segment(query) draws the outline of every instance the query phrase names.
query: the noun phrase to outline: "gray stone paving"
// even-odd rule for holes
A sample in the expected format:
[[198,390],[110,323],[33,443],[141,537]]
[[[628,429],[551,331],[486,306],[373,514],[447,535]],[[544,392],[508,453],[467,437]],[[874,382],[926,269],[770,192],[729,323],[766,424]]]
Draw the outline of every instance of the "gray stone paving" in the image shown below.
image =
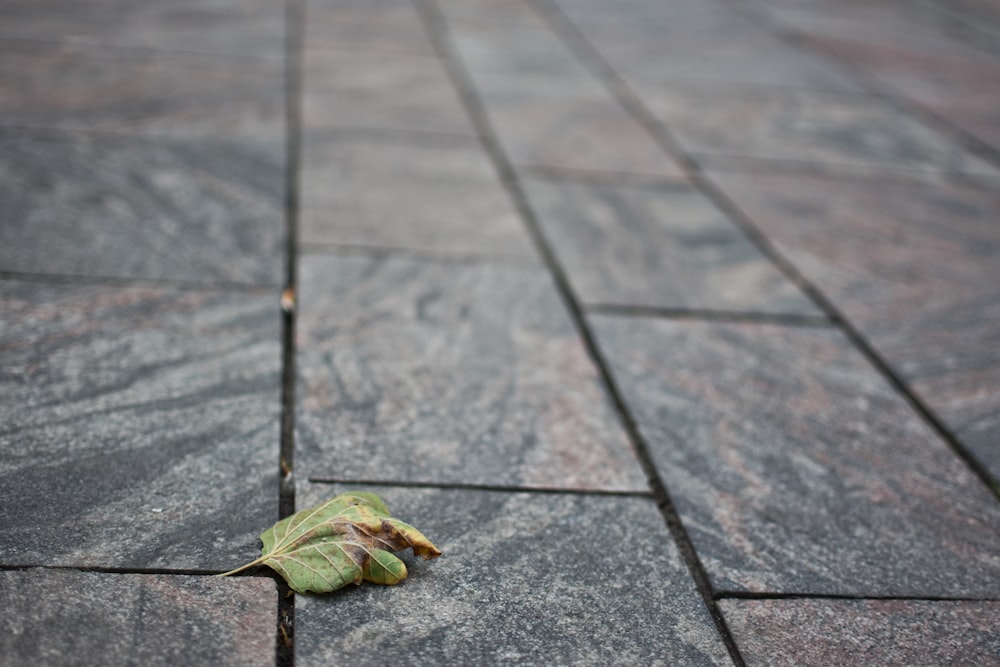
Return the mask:
[[[1000,197],[1000,14],[988,0],[287,0],[2,0],[0,20],[0,665],[429,664],[1000,665]],[[326,597],[285,596],[269,570],[223,580],[211,576],[255,558],[260,532],[289,511],[357,487],[379,491],[399,517],[420,527],[445,553],[433,562],[406,559],[412,576],[398,587],[355,586]]]

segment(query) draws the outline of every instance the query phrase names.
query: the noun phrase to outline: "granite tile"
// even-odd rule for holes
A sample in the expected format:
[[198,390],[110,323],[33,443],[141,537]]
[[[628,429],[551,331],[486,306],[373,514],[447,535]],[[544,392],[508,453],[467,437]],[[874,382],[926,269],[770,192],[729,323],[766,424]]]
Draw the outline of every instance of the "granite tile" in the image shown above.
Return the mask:
[[683,177],[682,171],[664,152],[656,142],[597,81],[584,77],[475,74],[475,83],[500,141],[512,162],[523,165],[580,170],[658,175],[678,179]]
[[285,49],[285,4],[271,0],[145,0],[141,3],[130,0],[95,0],[84,3],[71,0],[4,0],[4,21],[0,25],[0,38],[33,39],[136,48],[275,58],[283,58]]
[[95,130],[126,130],[174,136],[268,138],[282,140],[284,131],[284,64],[278,60],[223,58],[211,56],[111,48],[37,41],[0,41],[0,125]]
[[830,665],[863,664],[907,667],[920,664],[980,666],[1000,664],[1000,635],[996,631],[1000,618],[1000,602],[964,602],[897,600],[794,600],[721,600],[720,605],[748,665]]
[[528,181],[525,186],[537,220],[565,269],[579,298],[585,303],[716,310],[820,315],[818,309],[708,200],[692,187],[682,185],[656,188],[588,186],[577,184]]
[[76,133],[0,130],[0,271],[193,281],[204,283],[280,284],[284,239],[283,186],[283,142],[230,142],[226,140],[118,137]]
[[399,55],[436,56],[436,51],[429,38],[414,4],[411,0],[348,0],[333,2],[329,0],[307,0],[304,27],[304,45],[309,49],[359,50],[365,52],[379,52]]
[[[327,597],[299,597],[296,602],[296,662],[305,666],[343,662],[359,665],[384,664],[386,654],[402,665],[449,664],[578,664],[729,665],[728,655],[653,502],[649,499],[445,490],[377,489],[395,513],[423,530],[443,551],[442,557],[428,563],[412,562],[410,578],[398,587],[353,586]],[[305,494],[305,503],[319,502],[333,491],[315,486]]]
[[301,266],[298,370],[297,466],[300,476],[346,480],[419,481],[581,489],[646,490],[645,478],[595,370],[546,272],[542,268],[423,262],[407,258],[305,256]]
[[530,0],[436,0],[436,4],[447,19],[458,21],[473,21],[487,23],[495,22],[536,24],[540,21],[540,17],[535,11]]
[[995,192],[956,187],[891,187],[818,178],[723,175],[715,181],[743,209],[783,255],[827,295],[900,376],[999,480],[1000,472],[1000,355],[996,343],[1000,330],[1000,230],[995,223],[1000,215],[1000,197]]
[[303,242],[397,247],[527,258],[534,258],[533,248],[517,212],[489,162],[478,148],[440,144],[392,143],[338,137],[316,138],[305,145],[302,181],[302,238]]
[[310,50],[305,52],[303,101],[305,131],[328,128],[366,128],[470,134],[474,133],[458,96],[438,58],[394,55],[373,52]]
[[1000,592],[1000,503],[837,331],[756,324],[639,320],[594,316],[592,320],[600,344],[715,587],[720,590],[872,596],[992,596]]
[[586,79],[589,75],[584,67],[576,58],[544,24],[539,21],[534,23],[499,24],[491,22],[454,22],[450,27],[449,31],[456,50],[465,67],[475,74],[495,73],[513,75],[532,75],[569,76]]
[[180,664],[247,665],[273,665],[277,594],[271,579],[247,578],[224,580],[206,577],[116,574],[48,570],[0,571],[0,665],[63,665],[175,665]]
[[749,158],[805,164],[870,175],[886,174],[907,175],[962,174],[996,179],[1000,171],[929,127],[889,106],[884,100],[870,96],[795,90],[744,91],[740,92],[709,86],[662,87],[644,86],[639,91],[654,114],[673,131],[685,148],[710,167],[722,167],[734,159]]
[[227,569],[254,556],[260,531],[276,519],[280,348],[276,298],[261,295],[2,281],[0,289],[0,489],[0,564],[207,569]]

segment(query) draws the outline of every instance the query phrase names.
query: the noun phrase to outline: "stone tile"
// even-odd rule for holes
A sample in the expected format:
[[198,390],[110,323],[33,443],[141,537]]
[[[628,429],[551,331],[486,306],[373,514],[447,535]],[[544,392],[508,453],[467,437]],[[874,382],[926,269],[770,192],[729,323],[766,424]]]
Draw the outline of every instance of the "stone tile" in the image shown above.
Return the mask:
[[968,152],[943,135],[894,109],[881,99],[869,96],[784,90],[751,91],[735,94],[731,91],[707,86],[672,88],[648,86],[639,90],[652,111],[673,131],[685,148],[710,167],[722,167],[742,157],[786,162],[791,165],[806,164],[863,174],[895,173],[901,175],[967,174],[995,179],[1000,173],[996,168]]
[[582,489],[646,490],[645,478],[600,381],[547,273],[543,269],[419,261],[401,258],[305,256],[301,262],[297,463],[300,476],[346,480],[420,481]]
[[278,60],[258,60],[122,49],[36,41],[0,41],[0,124],[28,127],[50,127],[70,129],[139,131],[145,134],[209,137],[240,137],[251,140],[262,136],[281,141],[284,135],[284,64]]
[[547,26],[540,22],[534,23],[500,24],[489,22],[454,22],[449,31],[458,54],[466,68],[475,74],[487,74],[567,76],[586,79],[589,75],[584,67]]
[[176,280],[216,283],[280,284],[284,238],[283,142],[230,142],[207,139],[190,140],[130,138],[75,133],[0,131],[0,271]]
[[837,331],[752,324],[662,321],[593,317],[594,328],[619,384],[714,585],[720,590],[876,596],[991,596],[1000,591],[1000,503]]
[[896,600],[826,600],[793,599],[789,600],[721,600],[720,605],[748,665],[826,665],[869,664],[907,666],[919,664],[976,665],[1000,664],[1000,636],[996,631],[1000,618],[1000,602],[963,602]]
[[1000,230],[995,223],[1000,215],[1000,197],[994,192],[955,187],[892,187],[817,178],[724,175],[715,180],[792,263],[835,304],[918,395],[996,477],[1000,477],[1000,352],[995,343],[1000,333]]
[[366,128],[474,134],[461,102],[440,61],[436,58],[350,51],[309,50],[305,54],[303,102],[305,130],[329,128]]
[[530,201],[542,230],[553,246],[580,299],[585,303],[777,313],[820,314],[813,304],[712,203],[690,186],[646,188],[630,187],[603,187],[530,181],[525,184]]
[[72,0],[7,0],[4,4],[4,20],[0,28],[0,38],[33,39],[137,48],[261,57],[282,58],[285,50],[285,5],[268,0],[146,0],[140,3],[129,0],[105,0],[83,3]]
[[352,49],[365,52],[378,52],[400,55],[435,56],[436,52],[429,38],[414,4],[411,0],[350,0],[334,2],[330,0],[307,0],[304,30],[304,44],[309,49],[330,49],[343,50]]
[[[729,658],[655,506],[650,499],[419,489],[376,489],[401,518],[416,525],[444,551],[440,558],[426,563],[410,559],[410,579],[396,587],[360,586],[324,597],[302,596],[296,600],[296,662],[305,666],[344,662],[354,665],[384,664],[386,654],[406,664],[681,664],[688,665],[729,664]],[[313,487],[305,494],[305,503],[319,502],[334,492],[331,488]]]
[[0,563],[7,565],[70,565],[202,569],[227,569],[255,555],[259,533],[276,519],[280,348],[276,298],[271,296],[142,288],[117,288],[4,281],[0,283],[0,452]]
[[92,664],[109,665],[139,664],[146,665],[206,664],[221,665],[273,665],[277,598],[274,581],[262,578],[244,578],[225,580],[207,577],[118,574],[48,570],[0,571],[0,663],[5,665],[26,664],[45,666]]
[[319,137],[306,143],[302,181],[302,238],[303,242],[396,247],[533,258],[535,253],[519,216],[486,157],[476,147],[440,144],[406,144]]
[[530,0],[437,0],[436,4],[447,19],[458,21],[473,21],[487,23],[495,22],[537,24],[541,19],[533,8]]
[[578,170],[661,175],[679,179],[683,177],[681,170],[597,81],[576,77],[539,76],[534,77],[489,74],[475,76],[475,82],[500,141],[514,164]]

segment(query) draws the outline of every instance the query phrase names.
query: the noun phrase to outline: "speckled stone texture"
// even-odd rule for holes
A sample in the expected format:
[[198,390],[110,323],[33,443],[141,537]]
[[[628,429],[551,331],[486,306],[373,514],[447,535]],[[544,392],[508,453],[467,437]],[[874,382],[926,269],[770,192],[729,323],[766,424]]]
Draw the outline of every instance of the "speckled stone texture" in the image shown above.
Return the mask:
[[540,76],[473,73],[474,84],[501,143],[509,158],[515,164],[574,170],[654,175],[677,179],[683,178],[680,168],[610,95],[600,83],[587,77],[558,75]]
[[[332,664],[383,665],[389,655],[400,665],[463,664],[723,665],[731,663],[654,504],[650,499],[446,490],[377,489],[394,513],[419,528],[444,552],[440,558],[426,563],[409,557],[410,578],[396,587],[353,586],[327,597],[300,596],[296,602],[296,663],[303,666]],[[316,486],[299,495],[307,503],[316,503],[343,489]]]
[[282,142],[252,144],[202,138],[192,140],[103,136],[99,134],[8,130],[0,130],[0,271],[173,280],[214,283],[278,284],[281,280],[284,234]]
[[269,666],[274,664],[277,596],[274,581],[264,578],[220,579],[205,577],[88,573],[50,570],[0,571],[0,666],[33,665],[44,667],[79,665],[248,665]]
[[1000,480],[1000,313],[1000,226],[1000,197],[993,191],[953,187],[898,187],[809,178],[720,175],[717,181],[786,258],[825,293],[909,385],[991,472]]
[[284,131],[284,63],[280,60],[217,57],[198,54],[99,47],[75,44],[13,40],[0,42],[0,124],[22,127],[53,127],[67,129],[125,131],[185,137],[269,139],[280,145]]
[[765,159],[795,169],[808,162],[812,168],[853,173],[940,180],[943,174],[962,174],[998,182],[1000,171],[951,140],[913,117],[908,117],[878,97],[797,90],[763,89],[737,89],[691,84],[680,87],[640,86],[639,93],[654,114],[674,132],[685,149],[709,167],[751,167]]
[[406,56],[435,56],[435,51],[412,0],[306,0],[304,30],[305,46],[310,49],[353,49]]
[[720,601],[725,618],[748,665],[788,666],[797,665],[879,665],[905,667],[916,665],[948,665],[974,667],[1000,664],[1000,602],[885,600],[734,600]]
[[297,469],[300,476],[356,480],[447,482],[590,489],[646,490],[645,479],[593,366],[546,272],[540,269],[420,261],[402,258],[305,256],[302,260],[298,326]]
[[488,159],[473,145],[430,142],[401,143],[335,136],[317,137],[305,145],[302,185],[301,239],[305,243],[375,246],[525,258],[535,254],[520,218]]
[[283,4],[272,0],[146,0],[139,2],[128,0],[104,0],[84,3],[73,0],[4,0],[4,21],[0,25],[0,38],[31,39],[124,47],[132,49],[152,49],[240,56],[282,58],[285,46],[285,13]]
[[75,565],[201,569],[227,569],[254,557],[259,532],[277,518],[277,490],[280,347],[276,297],[245,294],[29,283],[0,281],[0,452],[0,565]]
[[338,51],[309,49],[304,55],[303,105],[304,131],[329,128],[351,128],[437,132],[471,135],[473,131],[460,100],[446,73],[442,62],[436,58],[361,51]]
[[709,200],[688,185],[655,188],[586,186],[577,184],[530,181],[525,184],[529,200],[542,229],[568,274],[578,297],[585,303],[773,313],[820,314],[807,297],[774,266]]
[[752,324],[636,320],[595,316],[592,323],[618,382],[714,585],[722,590],[851,595],[987,596],[1000,594],[1000,502],[849,344],[841,334],[832,330]]

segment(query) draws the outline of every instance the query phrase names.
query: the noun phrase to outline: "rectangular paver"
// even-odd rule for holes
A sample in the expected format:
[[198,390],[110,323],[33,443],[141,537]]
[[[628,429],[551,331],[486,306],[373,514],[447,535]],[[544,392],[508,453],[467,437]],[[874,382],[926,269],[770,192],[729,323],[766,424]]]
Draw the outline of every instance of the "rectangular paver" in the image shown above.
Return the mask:
[[422,142],[396,143],[335,136],[313,139],[305,145],[302,181],[302,238],[303,242],[396,247],[531,258],[535,253],[519,216],[487,157],[475,145]]
[[336,257],[312,255],[302,258],[298,347],[298,472],[302,476],[357,480],[414,481],[595,489],[646,490],[645,479],[594,368],[545,270],[379,257]]
[[[387,654],[404,664],[482,664],[721,665],[731,663],[654,503],[648,499],[444,490],[376,489],[396,515],[418,527],[444,551],[442,557],[427,563],[409,558],[411,578],[396,587],[354,586],[327,597],[299,597],[296,602],[296,663],[305,666],[343,662],[359,665],[383,665]],[[300,496],[308,504],[322,501],[335,490],[316,485]]]
[[308,49],[304,55],[304,79],[303,83],[304,127],[308,135],[309,130],[328,128],[351,128],[401,130],[472,134],[471,125],[440,60],[431,57],[409,56],[361,51],[339,51]]
[[848,595],[989,596],[1000,592],[1000,503],[838,331],[751,324],[637,320],[594,315],[593,322],[600,344],[715,586],[721,590]]
[[226,569],[253,558],[259,532],[277,518],[280,323],[274,296],[145,288],[116,288],[0,281],[0,425],[0,564]]
[[602,187],[528,180],[524,185],[539,223],[569,275],[579,298],[585,303],[737,311],[820,315],[808,298],[773,265],[731,221],[707,199],[691,186],[629,187]]
[[125,131],[185,137],[267,139],[281,141],[284,136],[284,63],[277,59],[247,59],[184,53],[101,47],[59,42],[0,40],[0,124],[22,127],[52,127],[68,129]]
[[203,283],[278,284],[281,278],[284,237],[282,141],[257,145],[219,140],[117,137],[86,133],[0,130],[0,271],[193,281]]
[[1000,197],[995,192],[956,187],[914,187],[875,185],[818,178],[723,175],[716,180],[788,260],[826,294],[928,406],[934,410],[963,443],[1000,479],[1000,296],[996,287],[1000,284]]
[[1000,664],[1000,602],[881,600],[790,599],[786,600],[722,600],[720,604],[729,627],[748,665],[788,666],[795,665],[835,665],[858,664],[909,667],[913,665],[949,665],[975,667]]
[[998,178],[1000,171],[961,147],[952,140],[914,118],[905,116],[882,99],[870,96],[797,90],[735,90],[706,85],[675,87],[641,86],[639,93],[655,115],[674,132],[686,149],[707,165],[722,167],[748,158],[782,162],[792,167],[808,164],[855,173],[934,177],[943,173]]
[[356,49],[400,55],[429,56],[437,55],[428,36],[414,2],[409,0],[305,0],[304,44],[311,49]]
[[266,578],[221,579],[205,577],[93,573],[51,570],[0,571],[0,665],[37,665],[44,667],[79,665],[248,665],[269,666],[274,664],[277,596],[274,582]]

